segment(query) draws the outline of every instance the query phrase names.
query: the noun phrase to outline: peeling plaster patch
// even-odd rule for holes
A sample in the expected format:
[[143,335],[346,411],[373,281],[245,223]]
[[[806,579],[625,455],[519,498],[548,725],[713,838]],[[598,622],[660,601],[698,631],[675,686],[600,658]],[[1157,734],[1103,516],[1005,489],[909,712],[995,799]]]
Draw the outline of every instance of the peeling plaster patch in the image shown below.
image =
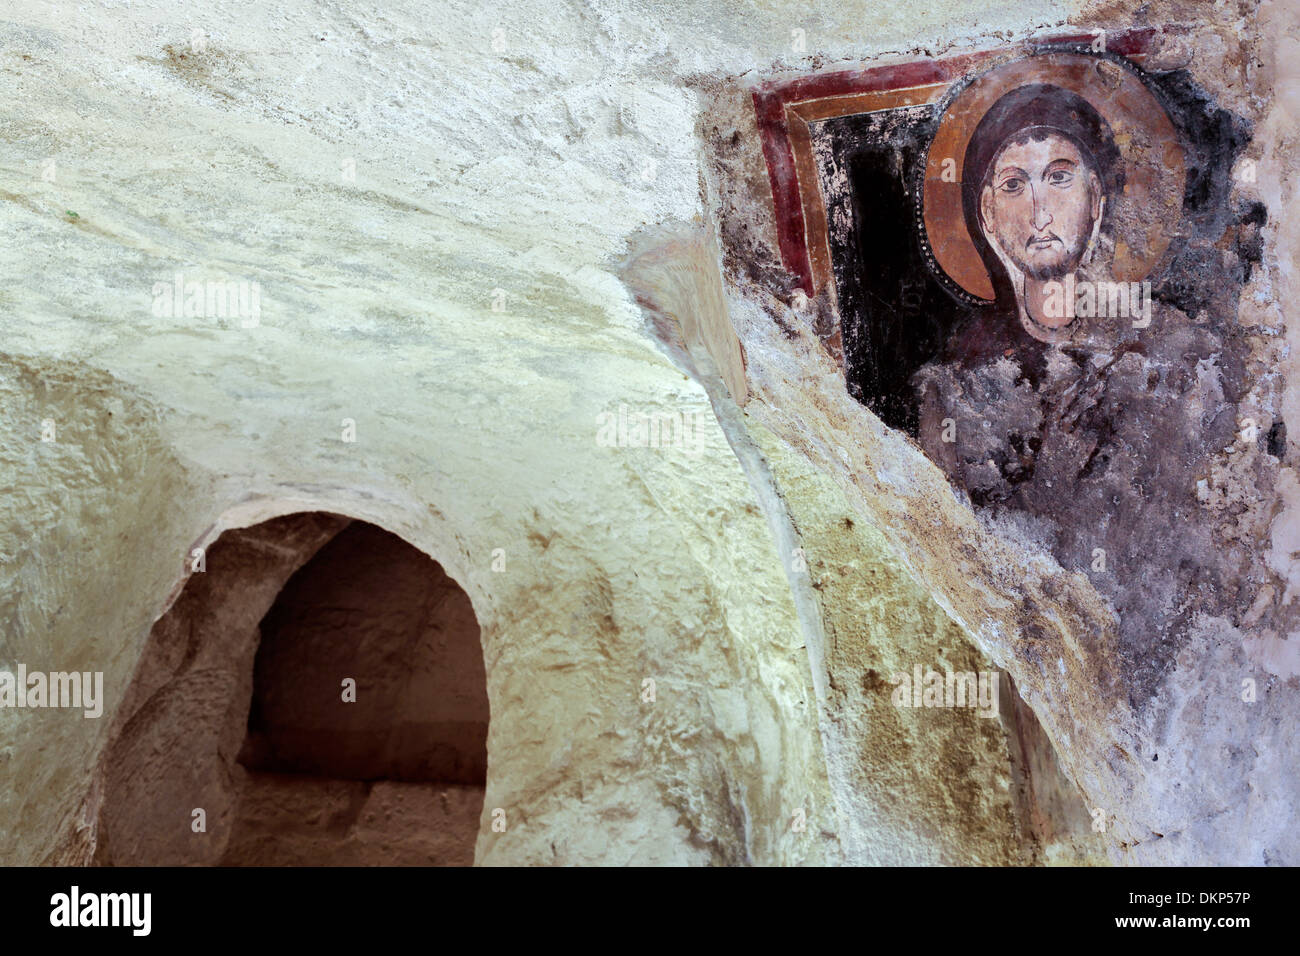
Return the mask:
[[1268,566],[1287,583],[1281,603],[1290,605],[1300,589],[1300,562],[1296,559],[1300,550],[1300,480],[1293,469],[1285,468],[1279,473],[1277,485],[1282,506],[1270,529],[1271,546],[1266,555]]
[[1283,639],[1271,634],[1264,634],[1248,636],[1243,641],[1243,647],[1249,658],[1265,668],[1271,673],[1284,679],[1288,679],[1300,676],[1300,632],[1294,632]]

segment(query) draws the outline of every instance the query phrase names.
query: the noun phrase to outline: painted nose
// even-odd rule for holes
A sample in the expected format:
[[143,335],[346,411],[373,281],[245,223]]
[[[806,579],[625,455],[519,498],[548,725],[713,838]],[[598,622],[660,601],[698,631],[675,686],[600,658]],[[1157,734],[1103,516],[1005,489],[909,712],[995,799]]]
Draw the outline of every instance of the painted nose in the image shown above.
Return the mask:
[[1033,217],[1032,224],[1035,229],[1040,232],[1046,229],[1053,221],[1053,217],[1047,209],[1046,204],[1035,191],[1034,196]]

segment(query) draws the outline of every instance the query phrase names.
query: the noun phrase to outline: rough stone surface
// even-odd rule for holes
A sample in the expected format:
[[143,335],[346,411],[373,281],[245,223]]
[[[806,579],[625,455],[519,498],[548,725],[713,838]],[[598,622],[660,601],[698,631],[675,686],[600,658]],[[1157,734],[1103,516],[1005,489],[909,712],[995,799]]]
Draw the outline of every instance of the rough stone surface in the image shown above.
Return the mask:
[[466,866],[472,863],[484,788],[465,785],[441,785],[382,781],[370,785],[357,781],[252,773],[240,785],[234,826],[220,863],[225,866]]
[[[427,556],[377,527],[334,515],[305,512],[226,532],[206,553],[179,596],[155,626],[115,722],[82,816],[90,820],[61,851],[67,856],[106,865],[465,865],[472,863],[486,767],[487,700],[478,629],[466,596]],[[356,692],[345,702],[340,674],[352,675]],[[417,787],[396,781],[435,781]]]
[[[107,701],[100,721],[61,710],[0,710],[0,862],[34,863],[136,858],[147,849],[98,816],[109,797],[114,729],[149,712],[127,694],[158,622],[183,592],[188,555],[229,531],[297,512],[330,512],[376,524],[428,555],[466,592],[480,627],[490,718],[476,864],[771,864],[1070,861],[1281,864],[1300,862],[1296,806],[1300,490],[1293,436],[1300,436],[1295,271],[1300,232],[1284,213],[1295,186],[1300,104],[1300,34],[1290,4],[1131,2],[753,4],[616,2],[204,4],[56,5],[20,0],[0,23],[0,84],[7,104],[0,186],[3,354],[0,358],[0,548],[1,668],[103,671]],[[1233,417],[1250,416],[1275,442],[1213,449],[1189,527],[1159,532],[1152,554],[1176,535],[1249,560],[1249,574],[1221,568],[1235,599],[1200,606],[1137,699],[1125,675],[1124,602],[1058,554],[1033,524],[977,513],[918,446],[855,402],[817,334],[826,304],[798,301],[779,260],[749,90],[756,79],[993,46],[1065,25],[1086,30],[1176,22],[1197,27],[1187,69],[1220,106],[1250,123],[1257,182],[1232,188],[1268,209],[1259,263],[1220,322],[1245,338]],[[398,853],[439,854],[429,829],[466,809],[425,789],[323,785],[302,833],[268,843],[261,825],[279,812],[279,784],[259,780],[241,805],[211,759],[185,771],[158,766],[177,798],[202,788],[245,861],[304,854],[318,820],[347,834],[349,860],[374,861],[396,828],[421,834]],[[166,660],[154,740],[175,742],[178,715],[252,691],[227,670],[193,670],[206,654],[244,647],[299,555],[270,554],[228,627]],[[875,672],[940,659],[1007,672],[1043,733],[1013,699],[1000,721],[937,712],[883,713]],[[166,313],[157,300],[179,271],[185,280],[259,283],[260,317]],[[623,409],[691,420],[695,442],[667,447],[598,442],[600,416]],[[241,740],[229,722],[185,746],[228,756]],[[1078,831],[1079,802],[1108,820],[1105,834]],[[1176,606],[1188,587],[1174,575],[1159,583]],[[1242,679],[1257,681],[1256,703],[1241,702]]]
[[233,823],[240,773],[235,761],[246,737],[260,622],[289,576],[348,521],[337,516],[311,514],[287,517],[225,535],[204,553],[204,571],[193,573],[177,600],[152,630],[139,665],[116,714],[110,740],[91,783],[83,815],[92,825],[78,831],[71,845],[101,865],[172,865],[219,862]]

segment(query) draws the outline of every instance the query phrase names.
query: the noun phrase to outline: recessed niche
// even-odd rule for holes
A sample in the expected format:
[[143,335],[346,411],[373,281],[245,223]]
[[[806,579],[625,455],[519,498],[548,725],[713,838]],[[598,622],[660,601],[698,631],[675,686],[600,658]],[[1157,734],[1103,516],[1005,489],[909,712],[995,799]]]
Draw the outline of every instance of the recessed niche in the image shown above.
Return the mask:
[[225,533],[205,551],[203,571],[191,573],[177,600],[154,626],[99,769],[95,861],[102,865],[472,865],[486,780],[489,709],[478,623],[466,593],[428,555],[379,527],[337,515],[303,512]]
[[478,625],[466,594],[435,562],[396,536],[371,525],[355,521],[290,578],[261,624],[247,736],[238,761],[249,773],[240,797],[234,830],[223,863],[471,863],[485,781],[488,704]]

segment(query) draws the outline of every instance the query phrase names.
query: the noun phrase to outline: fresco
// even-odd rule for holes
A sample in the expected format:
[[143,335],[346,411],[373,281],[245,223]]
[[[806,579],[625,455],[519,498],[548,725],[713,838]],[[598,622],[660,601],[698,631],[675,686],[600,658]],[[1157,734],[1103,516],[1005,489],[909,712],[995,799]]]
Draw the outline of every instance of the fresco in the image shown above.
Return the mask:
[[[888,425],[909,434],[979,514],[1052,552],[1064,570],[1084,572],[1114,601],[1137,697],[1149,677],[1168,664],[1194,613],[1218,613],[1249,598],[1225,584],[1239,555],[1227,554],[1191,533],[1169,544],[1170,533],[1203,502],[1212,453],[1239,440],[1247,351],[1235,319],[1240,290],[1258,259],[1264,208],[1232,201],[1232,170],[1250,142],[1248,125],[1203,94],[1186,69],[1147,69],[1155,30],[1068,37],[1017,47],[767,83],[752,93],[773,195],[781,259],[803,295],[834,317],[817,333],[844,369],[846,389]],[[1275,448],[1282,435],[1248,433],[1249,440]]]

